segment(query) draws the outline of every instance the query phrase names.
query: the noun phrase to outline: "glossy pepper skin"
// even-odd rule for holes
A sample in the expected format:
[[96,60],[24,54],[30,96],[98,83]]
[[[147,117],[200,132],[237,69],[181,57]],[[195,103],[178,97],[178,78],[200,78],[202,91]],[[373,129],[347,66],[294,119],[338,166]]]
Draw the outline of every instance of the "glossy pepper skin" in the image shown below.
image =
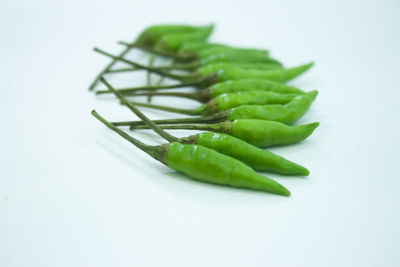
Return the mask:
[[[235,137],[253,145],[264,148],[272,146],[287,145],[302,141],[311,135],[315,129],[319,126],[318,122],[297,126],[291,126],[274,121],[270,121],[253,119],[240,119],[236,120],[230,120],[212,124],[190,124],[168,125],[158,125],[163,129],[180,129],[197,130],[217,132],[227,134]],[[136,124],[131,126],[131,129],[149,129],[148,125],[144,126],[140,120],[141,125]],[[158,123],[159,121],[156,120],[152,122]],[[119,125],[130,125],[123,123]]]
[[217,151],[223,154],[230,156],[239,160],[256,170],[261,171],[267,171],[274,172],[286,175],[297,175],[306,176],[310,173],[307,169],[299,165],[273,153],[269,151],[261,149],[242,140],[226,134],[211,132],[205,132],[186,138],[182,138],[180,142],[192,142],[209,148]]
[[288,103],[298,96],[298,94],[282,94],[274,92],[260,91],[248,91],[246,92],[241,92],[226,94],[222,94],[217,96],[208,103],[215,102],[217,107],[217,111],[222,111],[237,107],[244,105],[254,105],[277,104],[284,104]]
[[242,162],[231,157],[222,154],[212,149],[209,149],[200,145],[187,145],[176,142],[173,142],[168,145],[168,150],[165,163],[170,167],[187,175],[195,179],[206,182],[224,185],[229,185],[235,187],[264,191],[285,196],[289,196],[290,192],[284,187],[273,180],[259,174]]
[[263,79],[281,82],[286,82],[300,75],[312,67],[313,63],[303,65],[288,69],[264,70],[247,70],[236,66],[232,66],[226,65],[223,69],[220,64],[214,65],[211,64],[204,67],[199,68],[196,72],[201,77],[206,77],[210,75],[217,74],[218,82],[221,82],[229,80],[248,79]]
[[161,36],[157,41],[154,46],[154,50],[164,53],[174,53],[178,50],[181,45],[190,40],[194,40],[205,41],[211,34],[213,30],[214,25],[208,25],[210,26],[200,27],[194,31],[190,32],[174,33],[167,33]]
[[185,109],[174,107],[164,106],[144,103],[134,102],[129,102],[134,105],[153,108],[167,111],[172,112],[193,115],[201,115],[205,116],[214,114],[218,112],[223,111],[244,105],[253,105],[276,104],[284,104],[288,103],[298,96],[297,94],[282,94],[273,92],[261,91],[249,91],[247,92],[240,92],[228,94],[223,94],[218,96],[211,100],[207,103],[197,108],[193,109]]
[[272,121],[242,120],[233,120],[229,134],[243,140],[244,140],[258,147],[266,147],[280,145],[288,145],[302,141],[309,137],[319,125],[318,122],[297,126],[289,126],[278,122]]
[[301,94],[305,93],[305,92],[296,87],[286,85],[281,83],[268,80],[260,79],[240,79],[236,80],[228,80],[223,82],[217,83],[209,87],[208,89],[212,98],[222,94],[239,92],[256,90],[259,91],[271,91],[279,93],[286,93]]
[[191,33],[200,30],[204,29],[209,26],[202,26],[180,25],[154,25],[145,29],[137,38],[134,43],[135,45],[142,46],[146,46],[150,47],[154,46],[159,39],[162,38],[163,35],[168,34],[175,33],[173,34],[180,33]]
[[276,121],[281,122],[287,124],[292,124],[304,115],[309,108],[316,97],[319,91],[311,91],[311,92],[295,97],[292,101],[285,105],[279,105],[275,104],[269,105],[245,105],[234,108],[226,111],[227,113],[227,119],[231,120],[238,119],[258,119]]
[[210,55],[211,53],[215,53],[227,51],[232,51],[241,52],[248,53],[246,52],[258,53],[264,56],[269,54],[268,50],[261,49],[247,48],[242,48],[234,47],[222,44],[214,43],[210,43],[202,41],[189,41],[191,42],[186,42],[181,45],[176,54],[178,58],[183,60],[187,59],[186,60],[204,57]]
[[282,63],[272,58],[267,54],[256,51],[241,51],[238,49],[224,49],[218,48],[220,49],[215,49],[207,51],[209,53],[203,55],[199,53],[199,59],[197,63],[200,68],[200,73],[204,69],[210,68],[215,72],[216,68],[221,67],[221,65],[213,66],[212,63],[256,63],[271,64],[282,68]]

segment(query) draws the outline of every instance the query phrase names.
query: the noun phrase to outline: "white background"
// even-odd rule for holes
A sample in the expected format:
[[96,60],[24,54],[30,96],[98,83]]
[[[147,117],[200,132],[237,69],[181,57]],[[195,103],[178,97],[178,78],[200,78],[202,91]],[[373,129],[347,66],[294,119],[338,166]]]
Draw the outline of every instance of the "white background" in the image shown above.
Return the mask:
[[[183,1],[20,1],[2,0],[0,6],[0,122],[0,266],[315,266],[400,266],[399,198],[399,95],[399,1],[199,1],[195,2]],[[115,53],[122,49],[117,40],[131,41],[146,25],[165,22],[217,23],[212,40],[237,45],[269,48],[273,56],[292,66],[313,60],[317,63],[310,72],[290,83],[306,90],[317,89],[321,92],[312,108],[298,123],[320,121],[321,125],[307,141],[293,146],[278,148],[272,150],[308,167],[312,173],[308,178],[271,176],[289,188],[293,195],[289,198],[256,192],[209,185],[190,180],[153,160],[107,129],[89,114],[92,108],[111,120],[136,119],[112,98],[97,98],[86,90],[93,77],[109,60],[91,51],[94,45]],[[109,81],[116,85],[131,85],[144,83],[144,73],[138,73],[121,79],[114,77]],[[174,98],[155,98],[153,102],[194,107],[197,103]],[[148,143],[159,144],[163,141],[147,130],[133,135]],[[173,117],[179,116],[142,109],[152,118]],[[190,132],[172,132],[183,137]],[[132,57],[144,57],[138,53]]]

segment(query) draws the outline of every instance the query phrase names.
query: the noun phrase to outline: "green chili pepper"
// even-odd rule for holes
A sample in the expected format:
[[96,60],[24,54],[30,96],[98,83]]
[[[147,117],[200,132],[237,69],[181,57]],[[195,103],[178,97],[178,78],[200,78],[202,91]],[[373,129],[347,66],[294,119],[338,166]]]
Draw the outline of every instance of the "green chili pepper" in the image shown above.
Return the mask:
[[138,37],[133,44],[140,46],[144,46],[153,47],[163,36],[167,34],[190,33],[207,30],[211,27],[212,29],[212,25],[204,26],[179,25],[154,25],[145,29]]
[[246,92],[240,92],[220,95],[201,106],[197,108],[193,109],[186,109],[174,107],[165,106],[134,102],[130,102],[137,106],[141,106],[163,110],[171,112],[179,113],[191,115],[210,115],[215,113],[233,108],[244,105],[252,105],[256,104],[260,105],[269,104],[285,104],[289,102],[297,96],[297,94],[282,94],[274,92],[260,91],[250,91]]
[[162,35],[160,39],[156,41],[154,47],[154,51],[158,51],[164,53],[172,53],[177,51],[182,44],[186,42],[191,40],[204,41],[209,37],[213,30],[213,24],[208,26],[199,28],[197,30],[190,32],[167,33]]
[[149,146],[133,138],[107,121],[93,110],[92,115],[94,116],[109,128],[119,134],[119,135],[157,160],[175,170],[183,173],[192,178],[205,182],[218,184],[263,191],[285,196],[289,196],[290,192],[280,184],[269,178],[258,174],[252,169],[241,161],[222,154],[212,149],[207,148],[200,145],[183,144],[175,142],[158,146]]
[[222,69],[220,65],[215,65],[211,64],[201,68],[191,74],[185,75],[180,75],[160,70],[159,69],[146,66],[140,64],[123,58],[118,58],[95,47],[95,51],[112,58],[116,58],[121,61],[134,66],[135,67],[150,71],[166,77],[184,82],[186,86],[190,85],[195,86],[202,86],[209,85],[211,80],[214,83],[228,80],[249,79],[247,78],[256,79],[263,79],[284,82],[288,81],[300,75],[309,69],[314,63],[310,63],[289,69],[264,70],[248,70],[233,66],[226,66]]
[[[165,129],[178,129],[197,130],[217,132],[227,134],[235,137],[253,145],[264,148],[273,146],[293,144],[304,140],[312,134],[315,129],[319,126],[318,122],[297,126],[289,126],[285,124],[274,121],[270,121],[253,119],[240,119],[236,120],[229,120],[213,124],[190,124],[168,125],[159,125],[160,128]],[[130,122],[122,122],[112,123],[115,125],[131,125],[131,129],[148,129],[142,121],[135,121],[134,125]],[[152,121],[158,124],[157,120]]]
[[183,138],[177,138],[171,135],[152,122],[141,112],[104,80],[103,82],[117,97],[125,105],[143,121],[147,126],[151,128],[164,138],[170,142],[178,142],[188,144],[196,144],[201,145],[237,159],[245,163],[256,170],[265,171],[271,171],[288,175],[301,175],[305,176],[309,174],[309,171],[305,168],[273,153],[259,148],[232,136],[226,134],[207,132]]
[[[207,88],[192,93],[180,92],[162,92],[140,93],[136,93],[139,91],[149,91],[167,89],[172,89],[176,88],[175,85],[154,87],[143,87],[129,88],[117,89],[118,92],[129,95],[132,93],[134,95],[147,95],[149,94],[154,95],[177,96],[193,99],[202,102],[206,102],[222,94],[256,90],[257,91],[268,91],[280,93],[303,94],[305,92],[296,87],[290,86],[277,82],[259,79],[242,79],[240,80],[230,80],[223,82],[217,83]],[[109,90],[102,90],[95,93],[100,94],[111,93]]]
[[[311,105],[318,93],[318,91],[313,91],[296,97],[287,104],[283,105],[278,104],[264,105],[243,105],[224,111],[219,112],[209,116],[189,118],[158,120],[154,123],[161,124],[168,124],[191,123],[198,122],[196,123],[219,122],[227,120],[248,119],[254,119],[276,121],[288,124],[292,124],[304,115]],[[139,103],[141,106],[145,106],[162,110],[177,112],[175,108]],[[139,121],[137,122],[125,122],[131,125],[144,125]]]
[[264,55],[268,55],[270,51],[266,50],[249,48],[242,48],[234,47],[222,44],[203,42],[205,41],[190,41],[185,43],[181,45],[177,52],[178,58],[185,59],[189,59],[198,58],[202,56],[205,56],[204,53],[210,53],[210,51],[214,52],[217,50],[221,51],[225,51],[230,49],[242,52],[248,52],[250,51],[259,53]]
[[231,49],[227,49],[220,51],[214,49],[215,52],[209,56],[199,57],[201,58],[197,60],[189,63],[182,63],[166,66],[161,66],[157,68],[164,70],[184,70],[193,71],[205,66],[213,65],[213,68],[224,68],[228,65],[229,66],[234,66],[240,68],[266,70],[281,68],[283,67],[281,63],[275,59],[271,58],[267,55],[260,55],[259,53],[251,51],[238,51]]

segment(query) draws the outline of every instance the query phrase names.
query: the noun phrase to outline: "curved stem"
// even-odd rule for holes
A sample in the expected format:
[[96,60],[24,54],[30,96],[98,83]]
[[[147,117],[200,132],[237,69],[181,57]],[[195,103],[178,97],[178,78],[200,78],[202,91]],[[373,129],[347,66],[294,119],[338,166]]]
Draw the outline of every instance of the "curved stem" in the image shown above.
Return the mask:
[[152,72],[156,73],[163,76],[169,77],[169,78],[181,81],[195,81],[195,80],[194,76],[190,75],[178,75],[163,71],[156,68],[145,66],[136,62],[124,59],[125,58],[115,56],[100,49],[96,48],[93,50],[103,55],[107,56],[116,60],[118,60],[138,68]]
[[[163,81],[165,77],[164,76],[160,76],[160,79],[157,81],[156,86],[159,86]],[[152,98],[152,97],[153,96],[149,95],[147,97],[147,102],[150,103]]]
[[181,60],[181,58],[177,55],[175,54],[162,52],[154,50],[152,47],[138,45],[129,43],[122,41],[118,41],[118,45],[119,44],[126,46],[128,49],[135,48],[154,54],[165,57],[169,57],[177,60]]
[[[128,93],[140,91],[150,91],[154,90],[171,89],[181,88],[183,87],[196,86],[200,84],[200,82],[187,82],[189,83],[184,83],[171,85],[167,85],[159,86],[161,85],[151,86],[134,87],[128,88],[124,88],[116,89],[118,92],[123,93]],[[112,93],[108,90],[100,90],[95,92],[97,93],[95,94],[105,94]]]
[[[220,126],[219,128],[217,124],[180,124],[176,125],[165,125],[159,126],[160,128],[165,129],[178,130],[176,129],[193,130],[209,131],[213,131],[217,132],[220,131]],[[131,130],[146,129],[150,129],[152,128],[147,125],[140,125],[136,126],[133,126],[129,129]]]
[[131,96],[174,96],[196,100],[200,102],[202,102],[202,100],[198,92],[189,93],[185,92],[159,92],[155,91],[157,92],[143,92],[139,93],[129,94]]
[[151,128],[158,134],[170,142],[176,141],[178,139],[177,138],[171,135],[162,129],[153,122],[134,106],[124,97],[119,93],[102,77],[101,76],[100,80],[108,89],[114,93],[117,98],[135,114],[149,127]]
[[154,153],[152,153],[155,147],[147,145],[132,137],[120,129],[116,127],[101,116],[94,110],[92,110],[91,114],[104,124],[110,129],[112,130],[131,143],[137,147],[151,156],[159,160],[159,159],[155,157]]
[[[147,71],[146,79],[147,81],[147,86],[151,86],[152,85],[151,82],[151,72],[149,71]],[[153,67],[153,64],[156,58],[156,57],[153,53],[150,57],[149,63],[149,67]]]
[[92,83],[90,84],[89,89],[89,90],[93,90],[101,76],[105,73],[109,72],[109,71],[114,64],[118,61],[118,58],[122,58],[124,56],[130,51],[131,47],[129,46],[128,46],[115,58],[113,58],[113,60],[97,75]]
[[[227,113],[225,112],[220,112],[209,116],[199,117],[186,118],[172,119],[154,120],[152,121],[158,125],[165,124],[171,124],[192,123],[215,123],[225,121],[227,118]],[[141,121],[124,121],[120,122],[111,122],[116,126],[130,126],[143,125],[145,124]]]
[[117,69],[109,70],[103,74],[108,73],[115,73],[128,72],[141,70],[143,69],[137,68],[119,68],[121,69]]
[[172,112],[190,115],[200,115],[198,111],[195,109],[186,109],[171,107],[167,106],[159,105],[144,103],[134,102],[130,101],[131,104],[138,106],[146,107],[150,108],[155,109]]

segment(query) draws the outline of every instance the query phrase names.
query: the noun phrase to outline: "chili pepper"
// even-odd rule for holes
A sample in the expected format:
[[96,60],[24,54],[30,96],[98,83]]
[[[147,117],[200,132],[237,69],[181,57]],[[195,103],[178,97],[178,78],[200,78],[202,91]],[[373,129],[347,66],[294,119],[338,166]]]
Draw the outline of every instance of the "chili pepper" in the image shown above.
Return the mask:
[[221,51],[222,50],[228,50],[230,49],[243,52],[247,52],[251,51],[253,52],[257,52],[264,55],[268,55],[269,51],[268,50],[248,48],[242,48],[234,47],[222,44],[203,42],[205,41],[189,41],[191,42],[186,42],[181,45],[177,52],[177,56],[183,60],[186,59],[190,59],[199,58],[199,54],[204,53],[207,51],[211,51],[217,49]]
[[[178,80],[183,82],[185,86],[192,85],[199,86],[210,85],[210,80],[214,83],[229,80],[248,79],[246,78],[257,79],[264,79],[285,82],[290,80],[300,75],[309,69],[314,63],[310,63],[289,69],[263,70],[248,70],[233,66],[226,66],[222,69],[220,65],[215,65],[211,64],[201,68],[187,75],[181,75],[175,74],[154,68],[142,65],[138,63],[122,58],[117,58],[118,60],[134,66],[135,67],[144,69],[172,79]],[[95,47],[95,51],[112,58],[116,57]],[[207,83],[203,82],[207,79]]]
[[[315,129],[319,126],[318,122],[297,126],[289,126],[285,124],[274,121],[270,121],[254,119],[239,119],[235,120],[229,120],[217,123],[209,124],[189,124],[167,125],[159,125],[160,128],[165,129],[177,129],[196,130],[217,132],[227,134],[235,137],[253,145],[264,148],[272,146],[287,145],[299,142],[304,140],[312,134]],[[148,126],[142,125],[145,124],[141,121],[140,125],[137,124],[133,125],[128,122],[112,123],[117,126],[131,125],[131,130],[138,129],[148,129]],[[155,119],[153,122],[158,124]]]
[[164,35],[174,33],[174,34],[179,33],[190,33],[204,30],[209,28],[211,26],[201,26],[181,25],[154,25],[145,29],[138,37],[135,41],[133,45],[142,46],[153,47]]
[[276,104],[285,104],[289,102],[297,96],[297,94],[282,94],[274,92],[260,91],[250,91],[246,92],[239,92],[235,93],[223,94],[218,96],[206,103],[194,109],[188,109],[150,104],[134,102],[130,102],[137,106],[141,106],[163,110],[171,112],[186,114],[191,115],[210,115],[215,113],[233,108],[244,105],[253,105]]
[[[251,66],[252,69],[266,69],[268,66],[270,70],[273,67],[277,68],[281,68],[283,64],[267,55],[269,54],[261,54],[257,52],[251,51],[243,51],[231,49],[222,49],[218,48],[220,49],[207,50],[208,54],[203,56],[203,54],[199,54],[199,59],[195,61],[189,63],[183,64],[178,64],[170,66],[163,69],[172,69],[191,70],[195,70],[202,67],[205,67],[213,63],[236,63],[235,66],[237,67],[247,67]],[[247,65],[243,63],[254,63],[257,65]],[[225,67],[225,65],[216,65],[220,67]],[[243,66],[240,66],[239,63],[243,64]]]
[[290,192],[280,184],[270,178],[260,175],[244,163],[238,160],[220,153],[212,149],[207,148],[200,145],[183,144],[175,142],[158,146],[149,146],[130,136],[110,123],[93,110],[91,114],[95,117],[109,128],[117,133],[122,137],[155,159],[175,170],[183,173],[192,178],[205,182],[233,186],[231,187],[247,188],[255,190],[263,191],[285,196],[289,196]]
[[209,37],[213,30],[214,25],[208,25],[210,26],[201,27],[193,31],[189,32],[167,33],[163,34],[160,39],[157,40],[153,47],[154,51],[158,51],[162,53],[172,53],[177,51],[182,44],[186,42],[191,40],[204,41]]
[[[290,86],[277,82],[259,79],[242,79],[240,80],[230,80],[223,82],[217,83],[207,88],[192,93],[180,92],[161,92],[139,93],[136,92],[140,91],[149,91],[167,89],[175,89],[174,85],[169,86],[151,87],[143,87],[129,88],[117,89],[118,92],[128,95],[131,93],[134,95],[154,95],[177,96],[193,99],[202,102],[206,102],[222,94],[229,93],[234,93],[244,91],[250,91],[254,90],[259,91],[268,91],[280,93],[303,94],[305,92],[296,87]],[[111,93],[109,90],[102,90],[95,93],[100,94]]]
[[[268,120],[281,122],[287,124],[291,124],[298,120],[309,108],[319,91],[312,91],[310,92],[296,97],[287,104],[283,105],[278,104],[264,105],[244,105],[227,110],[219,112],[209,116],[188,118],[159,120],[154,123],[161,124],[198,123],[210,123],[221,122],[226,120],[249,119]],[[121,122],[117,125],[142,125],[144,124],[140,121],[132,122]],[[154,108],[176,112],[173,108],[160,106],[152,106]],[[150,104],[144,104],[140,103],[141,106],[151,106]]]
[[307,176],[310,172],[305,168],[271,152],[261,149],[239,139],[229,135],[219,133],[207,132],[194,135],[182,138],[177,138],[168,133],[152,122],[148,118],[126,99],[111,86],[105,79],[103,82],[116,96],[125,105],[143,121],[147,126],[151,128],[168,141],[171,142],[178,142],[188,144],[194,144],[201,145],[237,159],[257,170],[264,171],[273,171],[281,174],[292,175],[300,175]]

